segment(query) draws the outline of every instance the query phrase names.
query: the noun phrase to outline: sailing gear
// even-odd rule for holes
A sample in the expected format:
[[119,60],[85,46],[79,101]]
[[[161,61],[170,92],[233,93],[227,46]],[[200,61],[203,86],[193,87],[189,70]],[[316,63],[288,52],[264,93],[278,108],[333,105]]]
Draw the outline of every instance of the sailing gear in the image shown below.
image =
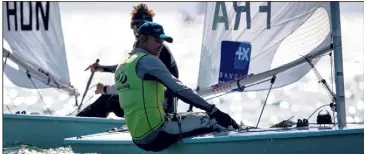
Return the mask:
[[145,22],[149,22],[149,20],[144,20],[138,19],[140,20],[131,20],[131,29],[138,30],[140,26],[144,24]]
[[[104,95],[101,95],[97,100],[77,114],[77,116],[88,117],[99,117],[106,118],[109,112],[113,112],[120,117],[124,117],[124,112],[121,108],[119,104],[119,98],[117,94],[116,86],[114,85],[104,85]],[[165,64],[166,68],[168,68],[172,75],[178,78],[179,76],[178,68],[175,60],[169,48],[165,44],[158,58]],[[171,91],[165,90],[165,96],[166,100],[164,102],[163,106],[165,113],[173,113],[175,107],[176,107],[174,103],[178,98],[175,97]],[[102,66],[104,71],[105,72],[109,72],[114,73],[118,65],[111,65],[109,66]]]
[[131,136],[136,139],[139,139],[144,137],[151,133],[156,129],[163,123],[165,114],[163,108],[162,102],[164,102],[164,86],[156,81],[146,80],[142,80],[136,73],[138,70],[137,62],[143,57],[149,53],[140,53],[132,54],[120,65],[118,67],[115,74],[115,82],[117,89],[119,97],[120,106],[125,110],[125,121],[130,131]]
[[[120,67],[116,73],[116,83],[122,81],[129,84],[130,89],[122,89],[118,90],[121,94],[122,98],[129,97],[128,94],[134,92],[126,92],[129,91],[139,91],[146,90],[141,86],[132,86],[141,84],[145,82],[149,82],[153,85],[163,85],[176,96],[185,102],[206,111],[205,113],[187,113],[162,115],[162,117],[158,117],[158,113],[162,113],[163,111],[160,105],[155,105],[151,110],[151,112],[145,112],[146,108],[142,106],[147,105],[151,106],[157,103],[156,99],[151,99],[151,102],[147,101],[143,102],[134,97],[130,100],[122,100],[121,106],[126,112],[141,112],[140,116],[132,114],[125,114],[126,122],[134,142],[139,147],[148,151],[160,151],[165,149],[179,140],[184,137],[194,136],[217,131],[227,130],[234,120],[224,113],[219,111],[215,106],[208,103],[191,89],[182,84],[183,83],[173,76],[171,74],[162,62],[156,57],[139,48],[134,48],[130,56],[135,60],[130,60],[120,65]],[[135,75],[138,77],[132,77],[132,71],[131,67],[135,67]],[[155,121],[157,125],[152,125],[152,127],[148,127],[151,121]],[[158,90],[153,87],[147,87],[159,93]],[[134,80],[139,83],[134,84],[130,80]],[[216,123],[218,119],[222,120],[220,124]],[[215,113],[210,116],[206,113]],[[146,130],[146,134],[142,131],[142,130]],[[123,78],[124,74],[128,77]],[[130,122],[126,120],[130,118]],[[227,123],[227,119],[231,121]],[[238,128],[237,124],[234,128]],[[138,78],[142,81],[137,81]],[[141,130],[136,130],[136,129],[140,128]]]
[[[159,58],[161,61],[166,67],[174,77],[179,78],[179,74],[177,65],[173,55],[169,49],[168,46],[164,45],[161,52],[160,53]],[[165,90],[165,96],[166,100],[164,103],[164,107],[165,113],[172,113],[176,107],[174,106],[174,102],[177,101],[178,98],[175,97],[172,91]],[[112,94],[117,95],[116,85],[111,85],[109,86],[105,86],[104,89],[104,93],[108,94]],[[110,72],[114,73],[118,65],[115,65],[111,66],[104,66],[104,70],[108,70],[108,72]]]
[[91,72],[103,72],[104,71],[102,66],[98,64],[95,63],[90,65],[85,69],[85,71],[89,69],[90,69]]
[[149,22],[153,21],[153,17],[150,15],[144,12],[139,12],[135,14],[134,14],[131,19],[131,27],[133,30],[132,25],[136,25],[141,23],[141,25],[146,22],[149,21]]
[[[203,98],[198,95],[191,89],[186,86],[179,80],[173,76],[172,75],[161,61],[156,57],[152,55],[149,55],[142,57],[137,64],[137,67],[136,72],[139,77],[144,80],[153,80],[157,81],[161,83],[166,87],[168,91],[172,92],[175,96],[179,98],[185,102],[191,104],[196,107],[205,111],[210,112],[212,111],[213,107],[212,105],[206,102]],[[148,53],[144,50],[139,48],[135,48],[131,54],[136,54],[141,52]]]
[[227,128],[230,126],[231,126],[235,129],[239,129],[240,127],[236,122],[236,121],[231,118],[228,114],[223,112],[216,108],[211,112],[213,113],[209,113],[209,116],[212,118],[216,119],[216,120],[218,123],[220,125]]
[[113,85],[105,85],[103,90],[104,92],[104,94],[117,95],[116,87],[113,83]]
[[104,92],[104,87],[105,87],[102,83],[98,83],[96,86],[95,94],[104,94],[105,90]]
[[140,26],[137,32],[138,35],[152,36],[157,38],[162,39],[170,43],[174,42],[173,41],[173,38],[169,36],[165,35],[164,29],[163,28],[160,24],[153,22],[147,22]]

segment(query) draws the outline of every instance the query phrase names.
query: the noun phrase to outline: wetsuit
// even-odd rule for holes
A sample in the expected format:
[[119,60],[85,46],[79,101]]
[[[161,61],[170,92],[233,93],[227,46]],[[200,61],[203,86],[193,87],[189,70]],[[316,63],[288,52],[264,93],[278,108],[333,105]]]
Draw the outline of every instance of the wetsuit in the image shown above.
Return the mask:
[[[120,105],[126,112],[125,119],[134,143],[139,147],[148,151],[162,151],[182,138],[216,131],[225,130],[233,122],[229,115],[220,111],[213,105],[208,103],[191,89],[182,84],[182,82],[175,78],[160,60],[159,58],[149,54],[144,50],[136,47],[131,54],[118,68],[115,74],[115,82],[119,95]],[[165,115],[161,104],[165,102],[163,98],[164,87],[166,87],[167,91],[171,91],[176,97],[187,103],[205,111],[204,113],[189,113],[169,114]],[[215,112],[217,115],[213,116]]]
[[[85,108],[75,116],[88,117],[97,117],[106,118],[109,113],[114,112],[116,116],[120,117],[124,117],[124,112],[121,108],[119,104],[119,100],[116,89],[115,85],[106,85],[104,88],[104,93],[94,102]],[[179,77],[178,68],[175,60],[171,52],[165,44],[160,54],[159,58],[169,70],[172,75],[177,78]],[[165,98],[167,98],[163,106],[166,113],[173,113],[175,107],[174,102],[177,98],[173,96],[172,92],[166,90],[165,94]],[[103,66],[103,72],[108,72],[115,73],[116,69],[118,65],[113,65],[111,66]]]

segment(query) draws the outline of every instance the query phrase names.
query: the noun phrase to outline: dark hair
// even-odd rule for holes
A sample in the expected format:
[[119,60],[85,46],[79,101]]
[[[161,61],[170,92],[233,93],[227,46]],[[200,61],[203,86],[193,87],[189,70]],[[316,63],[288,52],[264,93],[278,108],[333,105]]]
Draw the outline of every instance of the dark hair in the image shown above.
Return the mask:
[[144,15],[151,17],[151,20],[153,16],[154,18],[155,14],[154,12],[151,8],[150,10],[147,5],[143,3],[142,3],[138,5],[133,7],[133,9],[131,13],[132,19],[137,18],[140,16],[142,17]]

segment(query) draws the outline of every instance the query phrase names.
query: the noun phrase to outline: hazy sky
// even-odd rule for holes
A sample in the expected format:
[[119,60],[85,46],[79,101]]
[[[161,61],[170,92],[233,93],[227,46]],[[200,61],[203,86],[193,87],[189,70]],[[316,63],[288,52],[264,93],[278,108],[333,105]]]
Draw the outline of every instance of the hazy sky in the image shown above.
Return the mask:
[[[94,10],[109,11],[125,10],[130,13],[132,6],[140,3],[142,2],[59,2],[61,3],[60,7],[65,11],[79,11]],[[147,5],[151,8],[155,10],[156,10],[160,9],[162,12],[163,8],[165,10],[184,10],[192,14],[197,12],[197,4],[203,2],[146,2]],[[340,2],[341,5],[340,5],[342,13],[351,12],[359,12],[363,13],[364,7],[364,3],[362,2]]]
[[344,12],[358,12],[363,13],[364,9],[364,2],[340,2],[341,11]]

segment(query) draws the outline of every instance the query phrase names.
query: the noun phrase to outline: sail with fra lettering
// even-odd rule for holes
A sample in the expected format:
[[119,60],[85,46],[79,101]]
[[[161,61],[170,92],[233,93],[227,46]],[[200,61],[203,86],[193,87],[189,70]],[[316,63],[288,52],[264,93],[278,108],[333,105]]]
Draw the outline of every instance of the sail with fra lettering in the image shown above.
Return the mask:
[[[246,90],[259,90],[266,89],[272,84],[268,83],[255,84],[252,88],[250,86],[265,79],[276,78],[274,88],[292,83],[300,78],[310,70],[309,62],[313,60],[310,64],[314,64],[319,60],[315,59],[331,50],[331,31],[333,31],[335,67],[342,66],[340,40],[339,2],[295,2],[291,3],[279,2],[245,2],[241,3],[237,2],[209,2],[206,7],[204,35],[201,58],[198,93],[203,96],[216,94],[220,92],[226,92],[237,88],[237,84],[249,86]],[[269,128],[258,127],[258,122],[255,127],[251,126],[242,127],[236,130],[224,130],[211,133],[184,137],[178,142],[169,146],[165,150],[156,149],[157,153],[167,154],[175,152],[179,154],[198,153],[220,154],[231,153],[245,153],[245,146],[248,153],[297,153],[301,154],[322,153],[330,154],[357,153],[362,153],[364,126],[355,124],[345,127],[345,122],[342,117],[347,118],[344,111],[345,102],[339,99],[344,99],[343,74],[340,80],[336,77],[337,99],[332,102],[332,112],[335,113],[334,104],[337,100],[337,111],[338,126],[330,121],[336,117],[318,113],[323,118],[316,123],[309,122],[309,118],[298,119],[296,123],[290,120],[285,120]],[[74,136],[64,139],[64,143],[69,145],[75,153],[118,153],[123,151],[127,153],[154,153],[150,151],[146,151],[136,146],[128,129],[124,128],[91,134]],[[285,53],[281,60],[275,61],[280,53]],[[330,29],[330,20],[334,23]],[[347,143],[349,143],[352,148],[347,148]],[[227,101],[231,103],[238,103],[231,100]],[[179,121],[184,117],[178,116]],[[337,148],[323,148],[333,146]],[[241,80],[237,80],[241,76]]]
[[[307,54],[312,57],[310,61],[313,65],[319,61],[319,56],[331,50],[331,26],[330,7],[329,2],[207,2],[206,7],[203,42],[202,44],[200,64],[198,80],[198,93],[203,96],[207,96],[219,93],[230,91],[241,86],[246,86],[245,91],[268,90],[271,83],[262,81],[270,79],[275,75],[275,81],[272,88],[277,88],[290,84],[299,80],[310,71],[311,67],[304,57]],[[275,59],[276,55],[283,55]]]
[[63,90],[72,95],[78,95],[78,93],[72,86],[70,82],[68,63],[66,54],[61,22],[59,7],[57,2],[3,2],[3,28],[4,36],[3,38],[8,45],[3,47],[3,56],[10,59],[13,62],[19,67],[12,66],[7,63],[5,63],[4,73],[13,84],[20,87],[35,89],[36,88],[49,88],[51,87]]

